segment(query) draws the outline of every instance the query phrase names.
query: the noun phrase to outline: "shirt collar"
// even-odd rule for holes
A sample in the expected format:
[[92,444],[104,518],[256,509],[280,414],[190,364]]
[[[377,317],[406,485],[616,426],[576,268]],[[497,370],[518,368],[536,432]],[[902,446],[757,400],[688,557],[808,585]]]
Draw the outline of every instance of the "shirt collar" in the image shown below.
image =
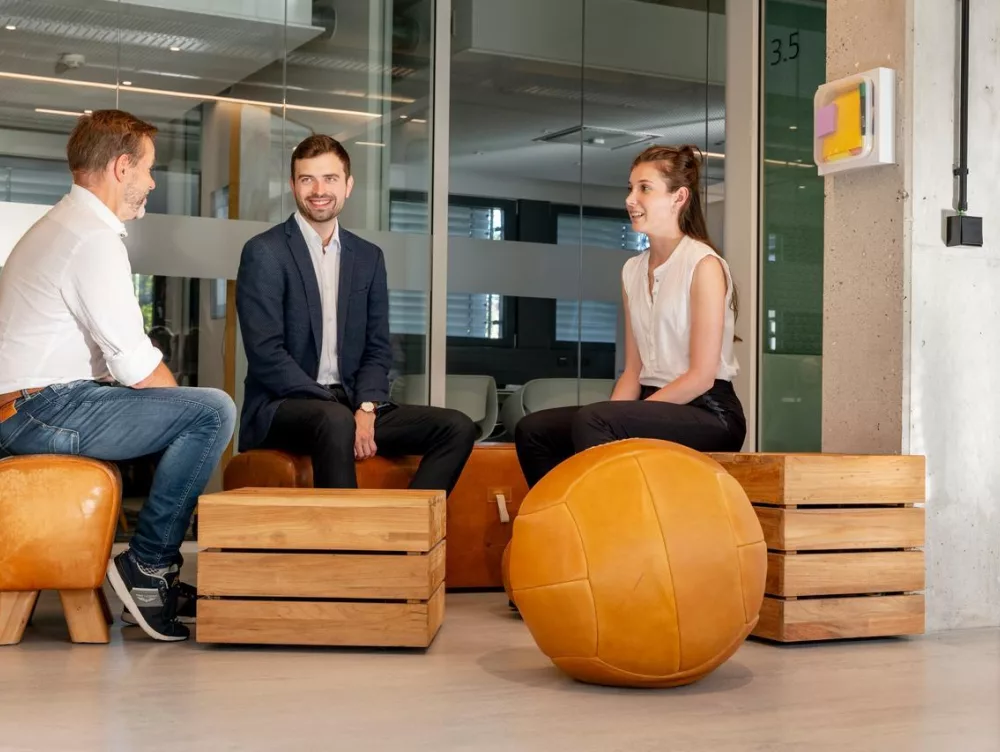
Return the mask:
[[[684,246],[689,242],[690,238],[688,235],[684,235],[668,259],[653,271],[654,277],[658,277],[665,273],[665,271],[670,261],[677,256]],[[646,267],[648,270],[650,255],[647,255],[646,262]]]
[[[317,232],[307,221],[302,215],[300,211],[296,211],[294,216],[299,227],[308,245],[321,250],[325,250],[322,239]],[[339,220],[335,223],[335,228],[330,241],[327,247],[331,247],[336,250],[340,249]]]
[[72,185],[69,196],[72,200],[88,208],[117,233],[122,239],[128,235],[124,224],[110,208],[93,193],[87,189],[77,184]]

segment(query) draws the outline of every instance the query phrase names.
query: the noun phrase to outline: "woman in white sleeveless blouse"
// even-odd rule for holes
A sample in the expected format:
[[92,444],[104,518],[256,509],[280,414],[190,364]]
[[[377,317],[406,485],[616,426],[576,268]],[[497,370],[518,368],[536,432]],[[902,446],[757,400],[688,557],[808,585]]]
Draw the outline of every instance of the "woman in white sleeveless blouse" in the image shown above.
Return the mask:
[[634,229],[647,235],[650,249],[627,260],[622,270],[626,357],[625,367],[608,402],[539,411],[523,418],[516,427],[515,440],[520,464],[531,487],[562,460],[586,448],[627,438],[655,438],[676,442],[700,451],[739,451],[745,438],[746,425],[742,407],[731,383],[739,369],[733,350],[737,303],[728,265],[711,246],[701,205],[699,159],[692,147],[653,147],[643,152],[633,162],[626,205]]

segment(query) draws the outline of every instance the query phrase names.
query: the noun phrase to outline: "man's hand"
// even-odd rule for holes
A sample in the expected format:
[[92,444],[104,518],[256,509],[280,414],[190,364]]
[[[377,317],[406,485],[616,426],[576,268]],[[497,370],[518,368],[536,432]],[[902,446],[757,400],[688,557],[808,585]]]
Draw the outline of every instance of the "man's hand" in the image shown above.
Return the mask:
[[173,375],[165,363],[161,362],[153,372],[146,378],[131,386],[135,389],[158,388],[166,388],[177,387],[178,385]]
[[354,450],[356,460],[362,460],[367,459],[375,456],[377,449],[374,438],[375,426],[375,419],[376,417],[374,413],[367,413],[359,409],[355,414],[356,423],[355,442]]

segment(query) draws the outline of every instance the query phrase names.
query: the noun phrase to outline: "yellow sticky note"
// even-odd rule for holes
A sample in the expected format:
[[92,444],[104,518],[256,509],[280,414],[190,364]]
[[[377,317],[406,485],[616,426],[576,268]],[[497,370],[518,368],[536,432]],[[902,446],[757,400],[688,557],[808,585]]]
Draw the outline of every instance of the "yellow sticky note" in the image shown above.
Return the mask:
[[854,150],[862,148],[863,140],[861,113],[862,102],[860,88],[855,88],[838,96],[835,101],[837,108],[837,126],[835,132],[824,139],[823,148],[823,158],[829,162],[847,156]]

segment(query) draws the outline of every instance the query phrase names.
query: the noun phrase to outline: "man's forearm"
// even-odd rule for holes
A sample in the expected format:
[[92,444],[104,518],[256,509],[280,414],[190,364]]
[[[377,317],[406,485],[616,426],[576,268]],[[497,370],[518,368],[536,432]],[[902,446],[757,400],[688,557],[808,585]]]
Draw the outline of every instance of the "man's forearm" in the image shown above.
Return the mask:
[[164,388],[177,387],[178,385],[173,375],[165,363],[161,362],[151,374],[144,379],[132,385],[132,388],[138,389],[155,388]]

